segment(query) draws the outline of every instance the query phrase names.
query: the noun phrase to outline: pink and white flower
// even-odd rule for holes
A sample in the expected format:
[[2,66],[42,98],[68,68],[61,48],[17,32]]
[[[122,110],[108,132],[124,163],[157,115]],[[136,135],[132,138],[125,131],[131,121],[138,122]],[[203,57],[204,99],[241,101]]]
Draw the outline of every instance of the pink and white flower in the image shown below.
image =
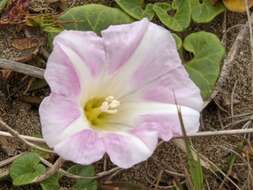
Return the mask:
[[102,32],[101,37],[92,32],[70,31],[64,31],[55,37],[53,51],[49,58],[45,74],[45,78],[51,89],[51,94],[43,100],[39,110],[43,136],[49,146],[53,148],[55,152],[65,159],[81,164],[87,165],[99,160],[106,152],[113,163],[122,168],[128,168],[147,159],[155,150],[159,137],[166,141],[181,134],[181,129],[175,102],[174,93],[181,110],[185,126],[188,133],[193,133],[197,131],[199,126],[199,112],[203,103],[199,89],[190,79],[178,55],[174,39],[169,31],[144,19],[130,24],[111,26]]

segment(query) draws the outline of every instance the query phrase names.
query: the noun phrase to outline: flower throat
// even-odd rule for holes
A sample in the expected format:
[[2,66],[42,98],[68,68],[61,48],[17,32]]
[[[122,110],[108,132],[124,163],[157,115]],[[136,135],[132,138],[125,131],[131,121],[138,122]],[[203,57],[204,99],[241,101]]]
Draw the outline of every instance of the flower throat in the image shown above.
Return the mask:
[[92,125],[92,126],[96,127],[100,127],[105,124],[107,119],[110,115],[115,114],[119,111],[118,110],[117,108],[120,106],[120,102],[117,100],[112,96],[109,96],[105,98],[93,98],[89,100],[86,104],[84,108],[85,113],[87,118]]

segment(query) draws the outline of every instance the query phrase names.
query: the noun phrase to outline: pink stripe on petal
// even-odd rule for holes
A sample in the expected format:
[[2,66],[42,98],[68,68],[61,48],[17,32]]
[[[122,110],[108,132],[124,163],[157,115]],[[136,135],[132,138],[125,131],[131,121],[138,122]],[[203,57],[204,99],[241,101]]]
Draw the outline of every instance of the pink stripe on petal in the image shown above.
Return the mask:
[[145,19],[137,22],[126,25],[113,26],[103,32],[102,38],[104,39],[107,53],[107,61],[112,64],[113,68],[116,63],[117,67],[117,72],[115,72],[111,84],[110,89],[113,88],[115,92],[118,92],[118,98],[133,96],[129,100],[142,99],[174,104],[174,97],[172,97],[173,91],[175,92],[177,101],[181,105],[187,106],[195,109],[200,110],[203,103],[198,87],[193,83],[181,62],[180,58],[177,51],[175,41],[173,37],[169,31],[158,25],[152,23]]
[[167,103],[173,103],[177,102],[177,104],[193,108],[200,111],[203,105],[203,101],[200,92],[199,88],[197,87],[189,77],[188,73],[186,71],[182,65],[181,67],[179,67],[175,70],[169,73],[165,76],[151,84],[141,90],[140,90],[138,95],[144,99],[146,100],[162,102]]
[[54,49],[50,56],[49,57],[47,65],[45,72],[45,78],[50,87],[51,91],[58,94],[66,96],[77,96],[79,95],[81,91],[80,86],[80,82],[75,70],[71,63],[69,59],[59,45],[55,45]]
[[79,164],[88,165],[97,161],[101,159],[105,153],[104,146],[102,141],[94,131],[90,130],[85,130],[83,131],[78,133],[64,140],[60,143],[55,146],[54,149],[56,153],[66,160],[69,160]]
[[117,25],[111,26],[107,29],[103,31],[102,32],[102,36],[105,46],[109,73],[116,71],[122,66],[127,63],[128,60],[132,55],[135,51],[142,39],[148,26],[149,22],[147,19],[143,19],[143,20],[129,24]]
[[51,93],[51,95],[45,98],[42,102],[39,108],[40,120],[41,122],[43,138],[44,138],[49,146],[52,147],[61,141],[60,136],[63,131],[75,120],[79,117],[80,117],[81,113],[79,107],[77,103],[63,96]]
[[80,56],[83,61],[83,64],[86,64],[86,68],[87,66],[92,74],[93,75],[97,75],[101,73],[101,71],[104,67],[105,60],[105,56],[104,45],[102,40],[97,34],[93,32],[89,32],[75,31],[69,30],[71,31],[64,31],[59,34],[54,40],[54,44],[61,43],[63,44],[74,51]]
[[92,32],[68,31],[64,31],[55,37],[54,42],[54,46],[53,51],[48,60],[47,66],[45,74],[45,78],[50,86],[52,92],[63,95],[76,97],[82,95],[83,95],[84,91],[91,80],[95,79],[97,75],[101,74],[102,70],[104,69],[105,57],[104,47],[102,39]]

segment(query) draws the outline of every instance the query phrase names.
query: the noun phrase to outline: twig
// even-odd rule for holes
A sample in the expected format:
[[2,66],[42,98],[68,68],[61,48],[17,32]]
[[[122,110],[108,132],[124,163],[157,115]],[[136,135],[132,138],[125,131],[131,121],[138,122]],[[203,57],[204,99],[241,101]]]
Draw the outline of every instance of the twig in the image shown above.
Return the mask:
[[39,68],[37,67],[22,63],[14,61],[4,59],[0,59],[0,68],[7,69],[17,72],[21,73],[34,77],[42,79],[44,79],[44,69]]
[[[59,172],[65,176],[70,178],[77,179],[98,179],[111,174],[118,171],[118,170],[122,170],[118,167],[114,167],[116,168],[113,168],[107,171],[101,172],[97,174],[94,176],[86,177],[73,174],[65,170],[61,169],[59,169]],[[53,167],[53,164],[52,164],[48,161],[41,157],[40,158],[41,162],[49,167]]]
[[[31,136],[21,135],[19,136],[31,142],[39,143],[44,144],[45,144],[45,141],[41,138],[33,137]],[[4,131],[0,131],[0,136],[7,137],[12,137],[14,136],[9,133]]]
[[157,182],[156,182],[154,190],[158,190],[159,184],[160,182],[164,171],[162,169],[159,173],[158,177],[157,178]]
[[[187,134],[187,136],[192,138],[197,137],[217,136],[228,135],[233,135],[246,134],[253,133],[253,128],[248,128],[246,129],[238,129],[228,130],[210,131],[202,131],[195,133],[191,134]],[[41,138],[35,137],[23,135],[18,135],[27,141],[38,143],[47,143]],[[7,132],[1,131],[0,132],[0,136],[10,137],[14,137],[13,135]],[[182,136],[176,136],[178,137],[173,137],[177,139],[180,138],[185,138]],[[158,144],[162,144],[164,142],[162,141]]]
[[238,81],[237,79],[236,82],[234,84],[231,95],[231,103],[230,101],[231,105],[231,110],[232,124],[233,126],[233,123],[234,119],[233,121],[234,113],[234,96]]
[[32,143],[27,140],[21,136],[20,135],[17,131],[13,129],[4,122],[3,122],[1,118],[0,119],[0,126],[4,128],[9,131],[9,132],[12,136],[17,138],[22,142],[27,145],[33,148],[46,152],[53,153],[53,151],[39,146]]
[[39,183],[47,179],[53,175],[58,172],[58,171],[62,166],[64,164],[65,160],[60,157],[56,160],[56,161],[43,175],[36,177],[33,181],[33,183]]
[[12,157],[6,159],[0,162],[0,167],[3,167],[11,163],[15,160],[20,156],[24,154],[25,153],[21,153],[21,154],[16,155]]

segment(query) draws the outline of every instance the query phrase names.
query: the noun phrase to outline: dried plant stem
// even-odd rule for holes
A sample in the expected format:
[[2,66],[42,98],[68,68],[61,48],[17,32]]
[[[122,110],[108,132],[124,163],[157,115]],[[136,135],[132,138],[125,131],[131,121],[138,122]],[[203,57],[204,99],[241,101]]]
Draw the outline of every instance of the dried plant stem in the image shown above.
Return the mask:
[[[246,134],[253,133],[253,128],[250,128],[246,129],[238,129],[228,130],[210,131],[204,131],[191,134],[186,135],[193,138],[196,137],[216,136],[229,135],[233,135]],[[30,136],[23,135],[19,135],[21,138],[26,140],[27,141],[38,143],[42,143],[45,144],[46,142],[41,138],[34,137]],[[9,137],[16,137],[10,133],[2,131],[0,131],[0,136]],[[179,136],[177,137],[173,137],[176,138],[184,138],[183,136]],[[162,143],[163,143],[163,141],[159,142]],[[0,123],[1,125],[1,121]]]
[[0,117],[0,126],[9,131],[10,134],[14,137],[15,137],[25,144],[33,148],[46,152],[53,153],[53,151],[39,146],[32,143],[27,140],[20,135],[17,131],[13,129],[8,125],[5,122],[4,123]]
[[34,77],[42,79],[44,79],[44,69],[39,68],[37,67],[22,63],[14,61],[4,59],[0,59],[0,68],[4,69],[8,69],[13,71],[21,73]]
[[20,156],[24,154],[22,153],[17,155],[16,155],[6,159],[2,161],[0,161],[0,167],[3,167],[11,163],[15,160]]
[[[61,169],[59,169],[59,172],[65,176],[70,178],[77,179],[96,179],[101,178],[105,176],[109,175],[121,169],[118,167],[116,167],[111,169],[110,170],[101,172],[97,174],[95,175],[97,176],[93,176],[87,177],[81,176],[70,173],[68,171]],[[48,161],[41,157],[41,159],[40,157],[42,163],[49,167],[53,167],[53,164],[52,164]]]
[[54,164],[50,167],[49,168],[43,175],[39,176],[38,177],[34,179],[33,183],[39,183],[47,179],[51,176],[57,173],[60,168],[61,168],[65,161],[65,160],[60,157],[59,157]]
[[[41,138],[33,137],[31,136],[21,135],[19,136],[27,140],[28,141],[38,143],[45,144],[45,141]],[[0,136],[7,137],[12,137],[14,136],[10,133],[4,131],[0,131]]]

